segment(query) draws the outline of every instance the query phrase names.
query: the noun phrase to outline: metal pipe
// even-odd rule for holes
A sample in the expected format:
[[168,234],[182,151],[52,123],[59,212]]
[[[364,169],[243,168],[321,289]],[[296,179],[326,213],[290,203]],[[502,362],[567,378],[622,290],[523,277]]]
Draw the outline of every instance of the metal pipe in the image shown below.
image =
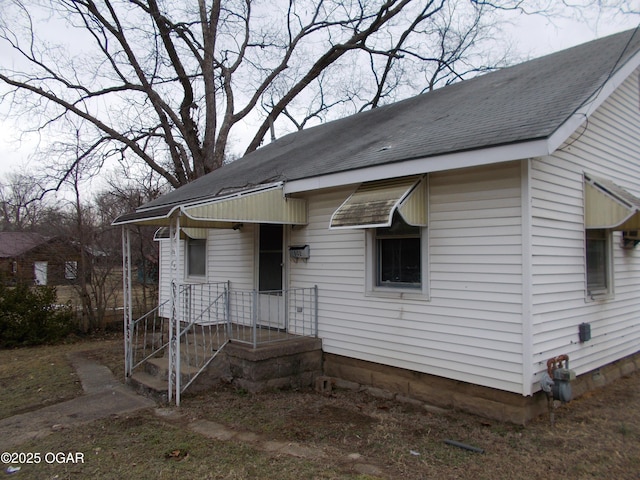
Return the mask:
[[447,444],[478,453],[484,453],[483,449],[466,444],[452,440],[446,439],[443,441]]

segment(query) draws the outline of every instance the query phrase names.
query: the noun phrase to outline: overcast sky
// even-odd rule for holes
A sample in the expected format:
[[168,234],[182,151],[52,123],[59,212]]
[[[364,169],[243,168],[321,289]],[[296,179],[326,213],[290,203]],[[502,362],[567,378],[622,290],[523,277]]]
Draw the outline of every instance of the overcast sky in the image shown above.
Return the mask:
[[[559,19],[553,20],[538,16],[517,15],[513,19],[513,24],[505,33],[505,37],[512,42],[516,54],[525,58],[533,58],[570,47],[593,39],[636,27],[640,21],[639,15],[626,15],[615,18],[590,19],[588,23],[576,20]],[[18,149],[15,140],[19,132],[19,126],[10,124],[0,119],[0,179],[5,176],[7,172],[19,170],[27,172],[36,166],[29,164],[28,159],[34,148],[33,144],[24,144]],[[638,2],[640,10],[640,0],[632,0]]]

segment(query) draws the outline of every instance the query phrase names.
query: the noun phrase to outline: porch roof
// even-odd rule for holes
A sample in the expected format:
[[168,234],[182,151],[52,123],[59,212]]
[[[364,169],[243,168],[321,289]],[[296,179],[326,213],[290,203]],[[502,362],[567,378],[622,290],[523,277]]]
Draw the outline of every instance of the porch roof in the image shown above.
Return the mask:
[[113,224],[129,224],[163,226],[168,226],[172,217],[180,213],[180,226],[195,228],[232,228],[239,223],[307,224],[307,211],[305,199],[286,197],[283,191],[282,183],[275,183],[252,188],[243,189],[220,195],[209,200],[178,205],[161,206],[147,209],[141,209],[135,212],[119,217]]

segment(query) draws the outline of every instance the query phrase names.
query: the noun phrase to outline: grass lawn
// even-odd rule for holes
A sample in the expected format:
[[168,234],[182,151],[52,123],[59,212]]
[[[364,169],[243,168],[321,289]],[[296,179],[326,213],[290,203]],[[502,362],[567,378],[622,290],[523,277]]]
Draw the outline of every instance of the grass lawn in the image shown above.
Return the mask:
[[[251,394],[226,385],[209,392],[183,397],[181,409],[166,417],[166,409],[151,409],[96,422],[87,426],[55,432],[16,448],[21,452],[80,452],[85,463],[22,465],[14,478],[55,479],[115,478],[158,479],[379,479],[521,479],[544,478],[582,479],[640,479],[640,375],[634,374],[557,409],[555,428],[544,415],[524,427],[496,422],[458,412],[432,413],[421,408],[369,396],[363,392],[339,391],[327,397],[308,390]],[[83,393],[65,355],[72,351],[83,351],[111,368],[118,379],[122,378],[122,339],[114,338],[78,342],[63,345],[0,351],[0,418],[53,403]],[[236,433],[243,432],[245,440],[219,440],[196,433],[191,426],[213,421]],[[275,441],[305,448],[315,454],[299,456],[276,452],[264,447]],[[477,453],[446,444],[446,438],[484,449],[484,453]]]
[[78,378],[70,364],[67,354],[76,351],[88,351],[97,360],[109,365],[120,378],[124,378],[122,346],[122,340],[120,334],[109,337],[102,337],[87,341],[70,341],[62,345],[0,350],[0,419],[66,400],[82,394],[82,388]]

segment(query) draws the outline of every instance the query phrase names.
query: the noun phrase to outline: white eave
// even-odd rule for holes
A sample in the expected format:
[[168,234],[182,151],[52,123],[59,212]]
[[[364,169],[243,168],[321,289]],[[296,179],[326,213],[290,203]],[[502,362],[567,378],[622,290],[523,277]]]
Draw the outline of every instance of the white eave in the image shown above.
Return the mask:
[[383,180],[389,178],[402,177],[476,166],[494,164],[513,160],[517,160],[550,154],[554,151],[549,149],[549,143],[547,139],[533,141],[441,155],[400,161],[393,163],[325,175],[286,182],[284,186],[284,194],[289,194],[348,185],[364,182]]

